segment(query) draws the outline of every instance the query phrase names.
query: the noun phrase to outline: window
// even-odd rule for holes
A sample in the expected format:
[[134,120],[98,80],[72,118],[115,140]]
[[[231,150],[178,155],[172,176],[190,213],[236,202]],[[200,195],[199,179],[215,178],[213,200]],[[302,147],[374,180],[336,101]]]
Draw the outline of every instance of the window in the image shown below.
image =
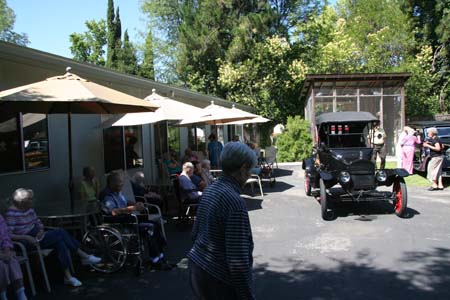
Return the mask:
[[142,126],[127,126],[125,127],[111,127],[103,130],[104,154],[105,172],[108,173],[114,170],[121,169],[126,169],[139,168],[143,166],[142,153]]
[[168,139],[169,151],[173,151],[178,154],[182,153],[180,151],[180,128],[175,126],[170,126],[169,124],[168,129]]
[[4,116],[0,118],[0,173],[4,173],[26,171],[37,169],[48,168],[49,164],[48,134],[47,119],[46,114],[12,114]]
[[205,134],[204,127],[202,127],[194,125],[188,127],[188,147],[194,151],[204,151],[205,149]]

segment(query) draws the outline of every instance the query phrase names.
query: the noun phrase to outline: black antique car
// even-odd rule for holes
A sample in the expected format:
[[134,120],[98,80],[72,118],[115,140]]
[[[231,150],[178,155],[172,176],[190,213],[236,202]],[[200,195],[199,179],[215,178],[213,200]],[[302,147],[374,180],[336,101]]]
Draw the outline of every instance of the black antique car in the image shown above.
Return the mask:
[[[444,148],[443,152],[445,156],[443,163],[442,170],[442,177],[450,177],[450,122],[440,121],[418,121],[409,123],[408,122],[408,126],[416,130],[420,135],[423,142],[427,137],[427,130],[432,127],[436,128],[438,132],[438,136],[443,144]],[[416,151],[414,159],[414,167],[415,171],[422,172],[426,173],[428,163],[431,158],[429,154],[429,150],[425,148],[420,145],[420,146],[416,148]]]
[[[322,219],[327,220],[333,219],[333,203],[337,201],[364,201],[383,200],[392,201],[395,214],[401,217],[405,212],[407,205],[407,189],[404,179],[409,173],[403,169],[376,169],[376,164],[372,159],[373,150],[369,143],[369,135],[374,134],[372,129],[378,119],[368,112],[337,112],[333,113],[323,113],[316,118],[315,144],[311,156],[303,160],[302,167],[305,171],[305,191],[308,196],[319,196],[321,207]],[[378,191],[377,186],[392,186],[392,191]]]

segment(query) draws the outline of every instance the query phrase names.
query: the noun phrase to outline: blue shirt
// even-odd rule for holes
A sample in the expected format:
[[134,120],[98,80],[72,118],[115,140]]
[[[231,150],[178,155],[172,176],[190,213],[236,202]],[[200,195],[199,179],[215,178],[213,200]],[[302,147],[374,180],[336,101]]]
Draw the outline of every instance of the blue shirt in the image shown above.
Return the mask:
[[219,158],[223,148],[223,144],[217,141],[212,141],[208,143],[208,148],[209,158],[212,166],[213,166],[217,167],[219,162]]
[[100,200],[109,214],[111,214],[113,209],[122,208],[123,208],[127,207],[128,203],[128,202],[124,196],[121,192],[116,192],[112,191],[109,187],[106,187],[100,194]]
[[251,288],[253,259],[252,254],[254,246],[249,218],[246,204],[240,196],[241,189],[239,184],[234,178],[224,175],[205,190],[198,208],[192,233],[194,244],[188,255],[189,259],[206,272],[217,279],[235,288],[239,299],[254,299]]

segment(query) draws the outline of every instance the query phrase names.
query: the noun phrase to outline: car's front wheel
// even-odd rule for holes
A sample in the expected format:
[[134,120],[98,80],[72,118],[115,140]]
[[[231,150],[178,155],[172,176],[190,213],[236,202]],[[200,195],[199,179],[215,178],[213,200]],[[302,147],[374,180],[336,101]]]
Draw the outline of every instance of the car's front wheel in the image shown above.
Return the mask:
[[403,178],[398,176],[395,180],[393,185],[394,201],[393,200],[394,211],[397,216],[402,217],[404,216],[407,208],[407,191],[406,184]]
[[327,194],[325,185],[323,180],[321,177],[320,182],[320,196],[321,212],[323,220],[331,220],[333,216],[333,212],[330,208],[330,200],[328,195]]
[[307,172],[305,170],[304,177],[304,183],[305,193],[307,196],[311,196],[312,194],[312,190],[310,182],[310,179]]

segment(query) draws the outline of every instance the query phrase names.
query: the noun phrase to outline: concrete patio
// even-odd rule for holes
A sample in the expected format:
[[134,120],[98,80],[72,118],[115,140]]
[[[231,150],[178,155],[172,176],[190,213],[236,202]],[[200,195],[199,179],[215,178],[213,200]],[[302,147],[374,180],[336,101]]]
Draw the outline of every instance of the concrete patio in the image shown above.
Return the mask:
[[[449,226],[450,190],[429,192],[424,188],[408,187],[409,201],[408,218],[402,219],[394,215],[390,206],[386,202],[365,204],[352,204],[338,205],[338,219],[329,222],[323,221],[320,216],[320,205],[311,197],[306,197],[303,190],[303,173],[299,164],[280,164],[277,174],[277,182],[274,187],[264,186],[265,197],[247,198],[255,245],[254,254],[254,290],[257,299],[450,299],[450,241]],[[37,282],[38,295],[34,299],[86,299],[107,300],[160,299],[194,299],[189,286],[185,257],[191,246],[189,226],[180,227],[171,222],[167,226],[169,243],[167,254],[170,260],[178,263],[178,269],[165,272],[147,271],[139,277],[134,275],[131,268],[109,275],[93,272],[86,268],[79,268],[76,275],[84,282],[81,288],[69,288],[62,285],[62,276],[52,276],[53,291],[49,294],[44,291],[42,283]]]

